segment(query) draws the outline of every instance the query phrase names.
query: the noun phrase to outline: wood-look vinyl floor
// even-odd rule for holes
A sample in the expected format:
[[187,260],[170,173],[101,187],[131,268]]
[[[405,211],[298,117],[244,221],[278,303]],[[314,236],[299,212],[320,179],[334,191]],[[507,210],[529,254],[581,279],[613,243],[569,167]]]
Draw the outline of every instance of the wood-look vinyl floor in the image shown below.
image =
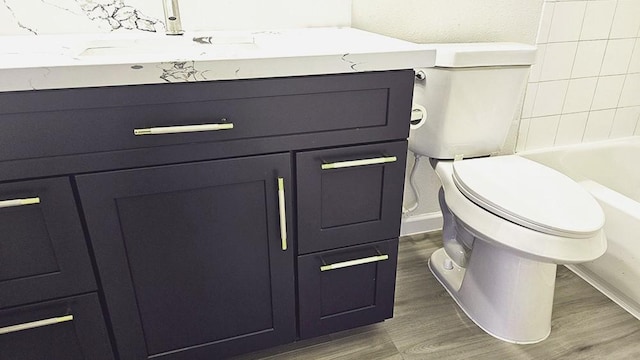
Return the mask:
[[551,336],[546,340],[534,345],[515,345],[498,340],[486,334],[467,318],[444,289],[427,269],[427,260],[431,253],[441,246],[440,233],[417,237],[404,237],[400,239],[395,308],[393,318],[381,323],[274,348],[236,358],[237,360],[260,359],[278,360],[299,359],[327,360],[332,359],[403,360],[440,359],[640,359],[640,321],[629,314],[577,276],[562,266],[558,267]]

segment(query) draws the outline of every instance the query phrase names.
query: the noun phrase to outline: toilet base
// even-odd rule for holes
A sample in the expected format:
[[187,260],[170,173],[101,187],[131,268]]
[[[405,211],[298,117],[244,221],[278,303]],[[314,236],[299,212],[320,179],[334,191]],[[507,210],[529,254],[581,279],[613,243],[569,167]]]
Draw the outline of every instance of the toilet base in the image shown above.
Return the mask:
[[501,340],[518,344],[530,344],[540,342],[549,336],[551,328],[551,317],[555,284],[556,264],[544,263],[523,258],[506,249],[492,245],[485,241],[475,241],[467,268],[462,268],[451,262],[443,247],[432,254],[428,264],[431,271],[469,318],[487,333]]

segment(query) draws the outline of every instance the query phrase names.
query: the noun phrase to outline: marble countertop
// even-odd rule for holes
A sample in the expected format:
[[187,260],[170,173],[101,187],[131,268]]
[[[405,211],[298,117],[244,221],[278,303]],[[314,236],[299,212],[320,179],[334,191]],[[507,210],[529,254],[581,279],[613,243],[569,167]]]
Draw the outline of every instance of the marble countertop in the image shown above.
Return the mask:
[[392,70],[434,66],[435,50],[429,47],[351,28],[305,28],[274,31],[249,32],[242,31],[186,33],[178,37],[152,33],[122,33],[70,35],[0,36],[0,92],[49,89],[203,81],[294,76]]

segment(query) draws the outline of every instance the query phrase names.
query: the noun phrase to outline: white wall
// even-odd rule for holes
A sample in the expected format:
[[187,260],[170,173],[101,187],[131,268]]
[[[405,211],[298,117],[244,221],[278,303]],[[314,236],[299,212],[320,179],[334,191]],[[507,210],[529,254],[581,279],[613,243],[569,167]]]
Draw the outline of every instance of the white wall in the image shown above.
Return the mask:
[[[352,15],[352,26],[419,43],[506,41],[535,44],[543,1],[544,0],[358,0],[353,0]],[[421,197],[420,207],[403,218],[402,234],[434,230],[441,226],[437,194],[440,184],[427,159],[422,160],[417,170],[416,181]],[[505,152],[513,152],[518,131],[519,114],[515,115],[514,126],[505,148]],[[414,197],[407,182],[405,186],[405,207],[410,207],[414,202]],[[413,157],[410,152],[408,164],[407,179],[413,163]]]
[[[2,0],[0,4],[0,35],[80,33],[90,33],[120,31],[164,31],[164,14],[161,0]],[[272,0],[268,1],[254,0],[179,0],[184,30],[224,30],[247,29],[256,30],[301,27],[334,26],[349,26],[351,22],[351,0]]]
[[528,150],[636,135],[640,135],[640,0],[616,0],[564,1],[546,0],[537,43],[539,50],[538,64],[533,67],[528,86],[516,150]]
[[534,44],[536,36],[542,0],[353,0],[352,26],[420,43],[463,42],[498,41],[514,41]]

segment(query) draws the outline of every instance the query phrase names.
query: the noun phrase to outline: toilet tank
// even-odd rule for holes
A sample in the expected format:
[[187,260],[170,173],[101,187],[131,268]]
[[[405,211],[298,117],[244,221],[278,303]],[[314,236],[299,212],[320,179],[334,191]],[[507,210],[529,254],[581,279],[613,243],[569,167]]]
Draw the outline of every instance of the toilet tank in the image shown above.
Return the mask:
[[460,156],[465,158],[489,155],[501,151],[513,121],[519,118],[519,111],[531,64],[534,63],[536,48],[530,45],[511,43],[471,43],[469,44],[436,44],[436,63],[434,68],[415,69],[426,74],[424,80],[416,79],[413,98],[414,106],[409,141],[409,149],[414,153],[438,159],[450,159]]

